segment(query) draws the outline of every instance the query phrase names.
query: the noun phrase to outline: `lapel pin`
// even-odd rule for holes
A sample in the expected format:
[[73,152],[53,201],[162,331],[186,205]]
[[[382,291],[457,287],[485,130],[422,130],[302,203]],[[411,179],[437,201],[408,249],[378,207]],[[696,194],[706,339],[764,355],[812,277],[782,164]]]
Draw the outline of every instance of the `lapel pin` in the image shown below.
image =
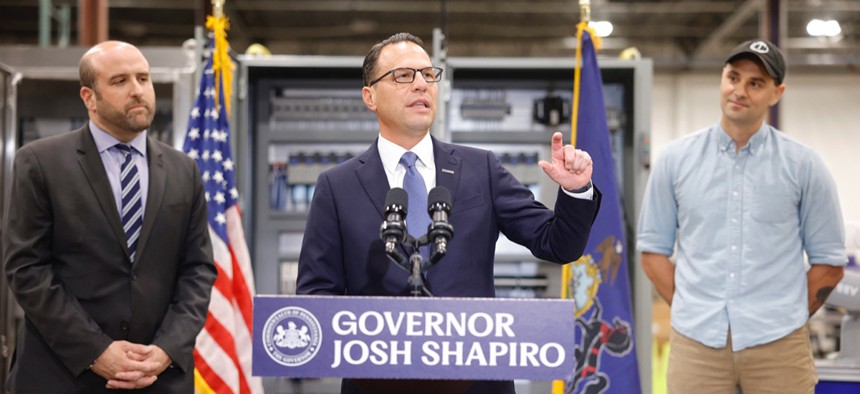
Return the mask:
[[441,170],[443,173],[454,174],[454,171],[450,169],[444,169],[444,168]]

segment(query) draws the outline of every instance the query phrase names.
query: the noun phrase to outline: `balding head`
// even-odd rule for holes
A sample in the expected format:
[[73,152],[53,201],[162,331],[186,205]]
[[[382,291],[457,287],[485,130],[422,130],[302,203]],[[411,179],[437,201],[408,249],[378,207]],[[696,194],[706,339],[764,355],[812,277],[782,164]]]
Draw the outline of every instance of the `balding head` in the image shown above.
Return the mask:
[[139,49],[130,44],[117,41],[106,41],[93,47],[83,55],[79,64],[79,69],[81,86],[80,95],[88,111],[91,121],[101,129],[123,142],[128,142],[150,126],[155,113],[155,94],[148,62]]
[[94,59],[109,54],[113,51],[131,51],[140,52],[134,45],[120,41],[105,41],[90,48],[82,57],[79,63],[79,75],[81,86],[84,87],[94,88],[96,80],[96,68],[94,64]]

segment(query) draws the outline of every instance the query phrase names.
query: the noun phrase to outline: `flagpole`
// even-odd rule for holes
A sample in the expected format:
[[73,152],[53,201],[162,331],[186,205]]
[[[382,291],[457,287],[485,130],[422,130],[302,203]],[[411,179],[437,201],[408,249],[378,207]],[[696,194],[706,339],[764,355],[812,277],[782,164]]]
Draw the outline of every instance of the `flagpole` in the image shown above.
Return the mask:
[[[194,387],[197,394],[263,394],[262,378],[252,375],[252,357],[254,276],[248,247],[243,230],[238,191],[235,185],[236,166],[233,159],[228,118],[232,65],[228,52],[227,31],[229,24],[223,10],[224,0],[212,0],[213,9],[206,19],[206,27],[212,35],[207,48],[211,55],[204,63],[194,107],[190,113],[183,151],[196,162],[207,197],[206,206],[210,215],[208,228],[213,252],[211,258],[219,272],[218,285],[213,286],[206,322],[197,337],[194,352]],[[219,275],[226,272],[231,275]]]
[[581,22],[585,22],[586,23],[590,22],[590,0],[579,0],[580,8]]
[[[577,44],[575,52],[574,78],[573,101],[571,115],[571,135],[570,140],[572,145],[576,146],[579,106],[580,98],[580,89],[582,65],[582,34],[590,19],[590,0],[579,0],[581,21],[577,26]],[[573,280],[572,263],[569,263],[562,266],[561,285],[561,299],[569,299],[573,298],[573,290],[571,282]],[[565,380],[555,380],[552,384],[552,394],[563,394],[565,391]]]
[[226,1],[227,0],[212,0],[211,2],[213,6],[213,16],[216,18],[221,18],[223,15],[223,6]]
[[[212,16],[207,17],[206,27],[214,34],[213,67],[216,82],[214,88],[219,97],[223,97],[224,104],[227,109],[227,113],[231,114],[231,105],[230,101],[232,86],[232,71],[234,67],[228,53],[227,31],[229,28],[229,23],[226,16],[224,16],[223,9],[226,0],[211,0],[213,7]],[[220,106],[220,100],[215,103]]]
[[[553,394],[601,391],[596,388],[608,388],[613,393],[640,394],[641,386],[633,335],[633,316],[631,308],[624,223],[613,161],[612,136],[607,123],[601,72],[597,61],[600,39],[588,25],[590,18],[590,1],[580,0],[582,21],[577,24],[577,40],[574,85],[573,109],[571,115],[572,144],[590,153],[594,161],[593,183],[602,187],[603,201],[600,212],[595,219],[588,244],[580,260],[564,266],[562,275],[568,282],[563,285],[568,297],[576,299],[572,306],[577,323],[574,329],[576,358],[574,367],[564,382],[553,382]],[[608,330],[621,337],[613,339],[620,347],[603,346],[598,338],[606,341]],[[581,135],[576,134],[581,126]]]
[[580,8],[581,20],[577,27],[577,43],[575,59],[575,72],[573,98],[573,106],[571,114],[571,143],[576,145],[579,107],[580,97],[580,89],[582,65],[582,34],[587,25],[590,20],[590,0],[579,0]]

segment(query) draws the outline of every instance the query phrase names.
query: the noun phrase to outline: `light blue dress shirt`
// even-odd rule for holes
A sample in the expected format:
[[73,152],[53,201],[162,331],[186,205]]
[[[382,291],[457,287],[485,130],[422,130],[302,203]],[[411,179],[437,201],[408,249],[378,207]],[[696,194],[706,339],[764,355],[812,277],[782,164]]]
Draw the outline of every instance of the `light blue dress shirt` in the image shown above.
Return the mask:
[[[115,200],[117,206],[118,214],[122,212],[120,172],[121,166],[125,159],[123,153],[114,146],[117,144],[122,143],[114,137],[101,129],[94,123],[90,120],[89,127],[108,177]],[[132,149],[133,160],[137,167],[140,178],[141,196],[141,201],[143,209],[143,213],[142,217],[145,216],[145,211],[148,193],[148,180],[149,176],[146,152],[146,131],[142,132],[129,143]]]
[[765,123],[738,153],[731,137],[718,124],[669,143],[651,173],[644,199],[638,229],[637,250],[671,256],[677,243],[675,287],[671,311],[672,327],[680,333],[710,347],[725,348],[730,325],[733,351],[777,340],[801,327],[808,318],[808,292],[804,251],[811,264],[846,265],[843,221],[835,183],[820,156],[807,147]]

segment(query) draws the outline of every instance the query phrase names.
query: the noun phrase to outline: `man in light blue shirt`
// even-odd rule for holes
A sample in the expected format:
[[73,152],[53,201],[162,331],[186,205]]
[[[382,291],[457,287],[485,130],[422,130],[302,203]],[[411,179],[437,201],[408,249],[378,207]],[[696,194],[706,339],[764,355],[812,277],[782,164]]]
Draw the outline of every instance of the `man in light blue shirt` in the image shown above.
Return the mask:
[[[639,224],[637,249],[641,251],[643,268],[660,294],[672,307],[669,365],[667,378],[669,393],[687,393],[695,390],[710,393],[761,392],[813,393],[817,379],[810,349],[806,320],[819,308],[842,277],[847,258],[844,246],[844,228],[835,184],[819,154],[763,122],[769,108],[777,103],[784,92],[785,62],[778,48],[765,40],[753,40],[737,46],[727,58],[720,84],[722,117],[718,124],[671,142],[655,166],[648,183]],[[806,270],[804,251],[812,268]],[[668,259],[677,250],[675,265]]]

